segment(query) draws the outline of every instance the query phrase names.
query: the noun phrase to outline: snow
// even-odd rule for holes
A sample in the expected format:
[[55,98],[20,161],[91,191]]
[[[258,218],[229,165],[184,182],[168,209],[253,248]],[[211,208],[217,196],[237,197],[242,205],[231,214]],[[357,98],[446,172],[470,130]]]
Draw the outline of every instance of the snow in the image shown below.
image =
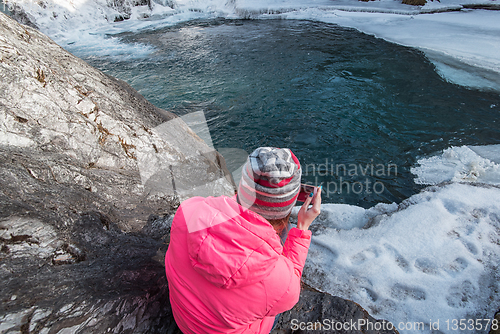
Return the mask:
[[[435,65],[439,74],[451,82],[472,87],[500,90],[500,23],[498,11],[474,10],[463,9],[463,5],[474,4],[500,5],[495,1],[463,1],[453,0],[429,1],[423,7],[404,5],[399,1],[385,0],[364,2],[344,0],[334,1],[274,1],[268,6],[264,0],[255,1],[237,1],[238,11],[247,13],[279,12],[285,12],[282,17],[292,19],[305,19],[337,24],[347,27],[355,28],[365,33],[399,44],[420,49]],[[457,10],[452,12],[442,11]]]
[[[466,11],[413,15],[406,15],[335,11],[330,17],[322,16],[321,21],[348,26],[391,42],[420,49],[437,68],[439,74],[451,82],[467,86],[490,89],[500,89],[500,26],[499,13],[495,11],[477,10],[464,10]],[[306,18],[307,16],[296,12],[287,15],[290,16]]]
[[[302,278],[309,284],[323,291],[357,302],[376,318],[390,321],[395,327],[406,333],[431,333],[438,328],[443,333],[455,333],[461,319],[492,319],[496,310],[500,309],[500,299],[497,294],[500,284],[498,268],[500,260],[500,145],[451,147],[432,157],[422,157],[412,169],[417,183],[434,185],[398,204],[379,204],[369,209],[340,204],[324,204],[320,215],[312,225],[313,239]],[[488,320],[482,320],[470,327],[479,332],[480,325],[485,327]]]
[[122,32],[160,28],[195,19],[204,19],[217,17],[234,18],[254,18],[258,19],[275,18],[312,20],[336,24],[357,29],[363,32],[389,41],[421,50],[436,67],[437,72],[448,81],[470,87],[492,90],[500,90],[500,23],[498,11],[478,10],[467,9],[462,6],[479,4],[500,6],[499,0],[452,0],[430,1],[424,6],[403,5],[399,0],[382,0],[365,2],[354,0],[194,0],[151,1],[151,8],[144,6],[132,7],[130,19],[120,22],[113,21],[121,15],[116,8],[109,8],[105,0],[46,0],[44,9],[31,0],[4,0],[8,7],[16,4],[23,7],[36,22],[42,30],[62,46],[82,56],[110,56],[126,58],[148,57],[154,49],[145,45],[133,45],[122,43],[119,38],[112,36]]
[[[500,208],[498,204],[500,197],[500,188],[453,183],[445,186],[437,186],[409,198],[398,206],[378,205],[367,210],[354,206],[327,204],[323,205],[321,215],[314,224],[321,226],[314,235],[303,275],[304,280],[309,284],[323,291],[357,302],[376,318],[388,320],[398,329],[403,329],[405,333],[431,333],[429,323],[440,322],[439,330],[444,333],[456,333],[452,326],[453,319],[491,319],[500,306],[500,299],[497,294],[500,282],[497,269],[500,264]],[[424,323],[423,328],[406,330],[406,324]]]
[[500,185],[500,145],[491,145],[487,146],[472,146],[452,147],[445,150],[440,154],[432,157],[424,158],[418,161],[419,165],[412,168],[410,171],[418,177],[414,180],[418,184],[436,185],[445,182],[459,182],[480,183]]

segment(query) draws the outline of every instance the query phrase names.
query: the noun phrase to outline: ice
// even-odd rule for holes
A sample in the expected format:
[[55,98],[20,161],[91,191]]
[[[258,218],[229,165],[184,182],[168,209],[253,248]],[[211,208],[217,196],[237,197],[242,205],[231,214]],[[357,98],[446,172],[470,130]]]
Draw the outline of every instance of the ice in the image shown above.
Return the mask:
[[500,145],[491,145],[487,146],[472,146],[452,147],[435,156],[421,159],[418,162],[418,166],[411,168],[411,172],[418,177],[414,180],[418,184],[435,185],[444,182],[459,182],[482,183],[500,185]]
[[[477,11],[466,11],[406,16],[386,15],[382,17],[378,14],[352,13],[349,17],[352,22],[344,24],[362,31],[398,44],[415,47],[423,51],[438,69],[438,73],[451,82],[467,86],[490,89],[499,89],[500,85],[500,23],[497,12],[475,10]],[[346,16],[343,12],[340,16]]]
[[416,183],[435,185],[407,199],[400,204],[380,204],[369,209],[349,205],[331,204],[322,205],[322,211],[311,228],[314,232],[312,242],[303,276],[307,283],[323,291],[355,301],[368,310],[374,317],[388,320],[399,330],[406,333],[432,333],[434,329],[444,333],[456,333],[460,318],[469,324],[471,318],[474,323],[470,332],[484,332],[487,321],[478,319],[491,319],[500,307],[500,298],[497,293],[500,286],[498,269],[500,258],[500,145],[451,147],[434,156],[420,159],[411,172],[417,175]]
[[[338,218],[327,218],[327,224],[319,218],[315,223],[325,225],[315,232],[303,276],[307,283],[326,292],[355,301],[368,310],[374,317],[388,320],[405,333],[431,333],[429,322],[439,323],[439,330],[444,333],[456,333],[452,326],[452,319],[491,319],[500,306],[500,298],[496,292],[500,286],[497,268],[500,263],[500,188],[455,183],[443,186],[437,186],[409,198],[398,206],[385,206],[382,211],[376,207],[366,210],[345,205],[323,205],[321,216]],[[360,228],[362,222],[376,221],[370,227]],[[405,326],[409,324],[423,326],[409,330]],[[349,221],[353,222],[349,229]]]
[[[36,22],[42,30],[62,46],[79,55],[88,55],[130,57],[146,57],[153,51],[146,45],[128,45],[110,37],[121,32],[160,28],[195,19],[204,19],[217,17],[232,18],[254,18],[258,19],[275,18],[312,20],[336,24],[357,29],[363,32],[396,43],[420,49],[436,67],[437,72],[448,81],[465,86],[500,91],[500,22],[497,11],[464,9],[465,5],[499,5],[495,0],[452,0],[430,1],[424,6],[403,5],[399,0],[384,0],[363,2],[356,0],[203,0],[151,1],[151,6],[136,6],[131,8],[130,19],[115,23],[123,14],[103,0],[51,0],[40,2],[29,0],[4,0],[9,6],[18,5],[23,7]],[[85,50],[86,45],[90,46],[90,50]],[[44,3],[45,9],[38,4]]]
[[366,12],[359,10],[344,11],[335,9],[327,11],[316,8],[291,12],[283,15],[289,18],[301,19],[311,19],[351,27],[391,42],[420,49],[436,67],[439,74],[449,81],[458,84],[471,87],[494,90],[500,90],[500,23],[497,12],[482,10],[466,10],[425,14],[426,11],[441,10],[445,9],[446,4],[456,6],[453,1],[449,2],[444,0],[438,5],[426,5],[417,13],[399,9],[387,10],[383,13],[372,6],[372,12]]
[[500,164],[500,144],[498,145],[474,146],[470,146],[468,147],[479,155],[497,164]]

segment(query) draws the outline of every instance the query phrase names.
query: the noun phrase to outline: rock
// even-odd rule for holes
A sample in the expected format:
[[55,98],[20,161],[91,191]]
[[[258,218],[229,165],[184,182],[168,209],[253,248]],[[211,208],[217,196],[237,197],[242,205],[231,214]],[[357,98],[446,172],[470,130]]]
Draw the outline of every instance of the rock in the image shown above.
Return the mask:
[[234,194],[234,186],[221,156],[194,134],[181,119],[170,113],[155,107],[124,82],[108,76],[68,53],[38,31],[21,25],[1,13],[0,18],[0,77],[0,160],[2,165],[0,181],[0,200],[3,208],[1,213],[20,210],[33,210],[45,212],[49,218],[70,223],[82,212],[92,210],[101,212],[117,223],[123,231],[141,230],[150,214],[169,213],[178,201],[197,195]]
[[463,8],[470,9],[476,9],[495,10],[500,10],[500,4],[494,3],[479,3],[477,4],[462,4]]
[[0,333],[179,333],[170,311],[168,291],[161,255],[166,251],[169,229],[169,216],[183,199],[196,195],[233,195],[234,187],[222,157],[207,145],[177,116],[155,107],[124,82],[105,75],[62,49],[38,31],[19,24],[0,12],[0,279],[2,286],[0,293]]
[[399,333],[391,324],[384,320],[377,320],[370,316],[360,305],[350,301],[321,292],[303,284],[299,301],[291,310],[282,314],[275,329],[270,334],[307,333]]
[[[0,223],[1,241],[10,251],[0,253],[0,278],[2,282],[0,318],[0,333],[180,333],[173,319],[168,299],[168,288],[162,264],[153,259],[159,249],[162,253],[166,250],[165,238],[156,240],[144,233],[124,233],[98,213],[89,213],[80,217],[66,235],[35,217],[12,217]],[[148,230],[168,230],[169,217],[150,222]]]
[[421,6],[425,5],[427,1],[425,0],[402,0],[403,5],[404,4],[416,6]]

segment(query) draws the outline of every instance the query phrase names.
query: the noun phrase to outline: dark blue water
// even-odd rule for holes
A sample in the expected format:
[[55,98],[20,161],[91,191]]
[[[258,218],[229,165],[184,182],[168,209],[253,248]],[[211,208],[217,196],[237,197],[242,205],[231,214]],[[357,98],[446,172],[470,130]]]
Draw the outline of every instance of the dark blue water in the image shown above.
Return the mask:
[[315,22],[277,20],[243,21],[216,20],[208,22],[193,22],[172,28],[135,34],[123,34],[120,38],[131,43],[139,42],[154,46],[157,50],[149,59],[129,61],[92,58],[87,61],[104,71],[128,82],[155,105],[180,114],[204,109],[215,148],[230,147],[251,151],[260,146],[290,147],[301,161],[305,172],[304,181],[325,186],[324,202],[353,204],[368,207],[380,202],[399,202],[422,189],[414,183],[410,169],[420,157],[436,153],[451,146],[500,144],[500,97],[498,92],[483,92],[457,86],[446,82],[437,75],[432,64],[418,51],[386,42],[350,29]]

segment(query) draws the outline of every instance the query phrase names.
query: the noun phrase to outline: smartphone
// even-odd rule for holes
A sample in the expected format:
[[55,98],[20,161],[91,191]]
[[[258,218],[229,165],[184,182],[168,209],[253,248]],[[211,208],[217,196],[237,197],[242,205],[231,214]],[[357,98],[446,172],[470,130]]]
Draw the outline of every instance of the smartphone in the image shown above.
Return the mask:
[[305,201],[310,194],[310,193],[314,193],[312,194],[316,195],[318,189],[319,188],[314,186],[305,184],[301,184],[301,186],[297,200],[297,201],[301,202],[305,202]]

